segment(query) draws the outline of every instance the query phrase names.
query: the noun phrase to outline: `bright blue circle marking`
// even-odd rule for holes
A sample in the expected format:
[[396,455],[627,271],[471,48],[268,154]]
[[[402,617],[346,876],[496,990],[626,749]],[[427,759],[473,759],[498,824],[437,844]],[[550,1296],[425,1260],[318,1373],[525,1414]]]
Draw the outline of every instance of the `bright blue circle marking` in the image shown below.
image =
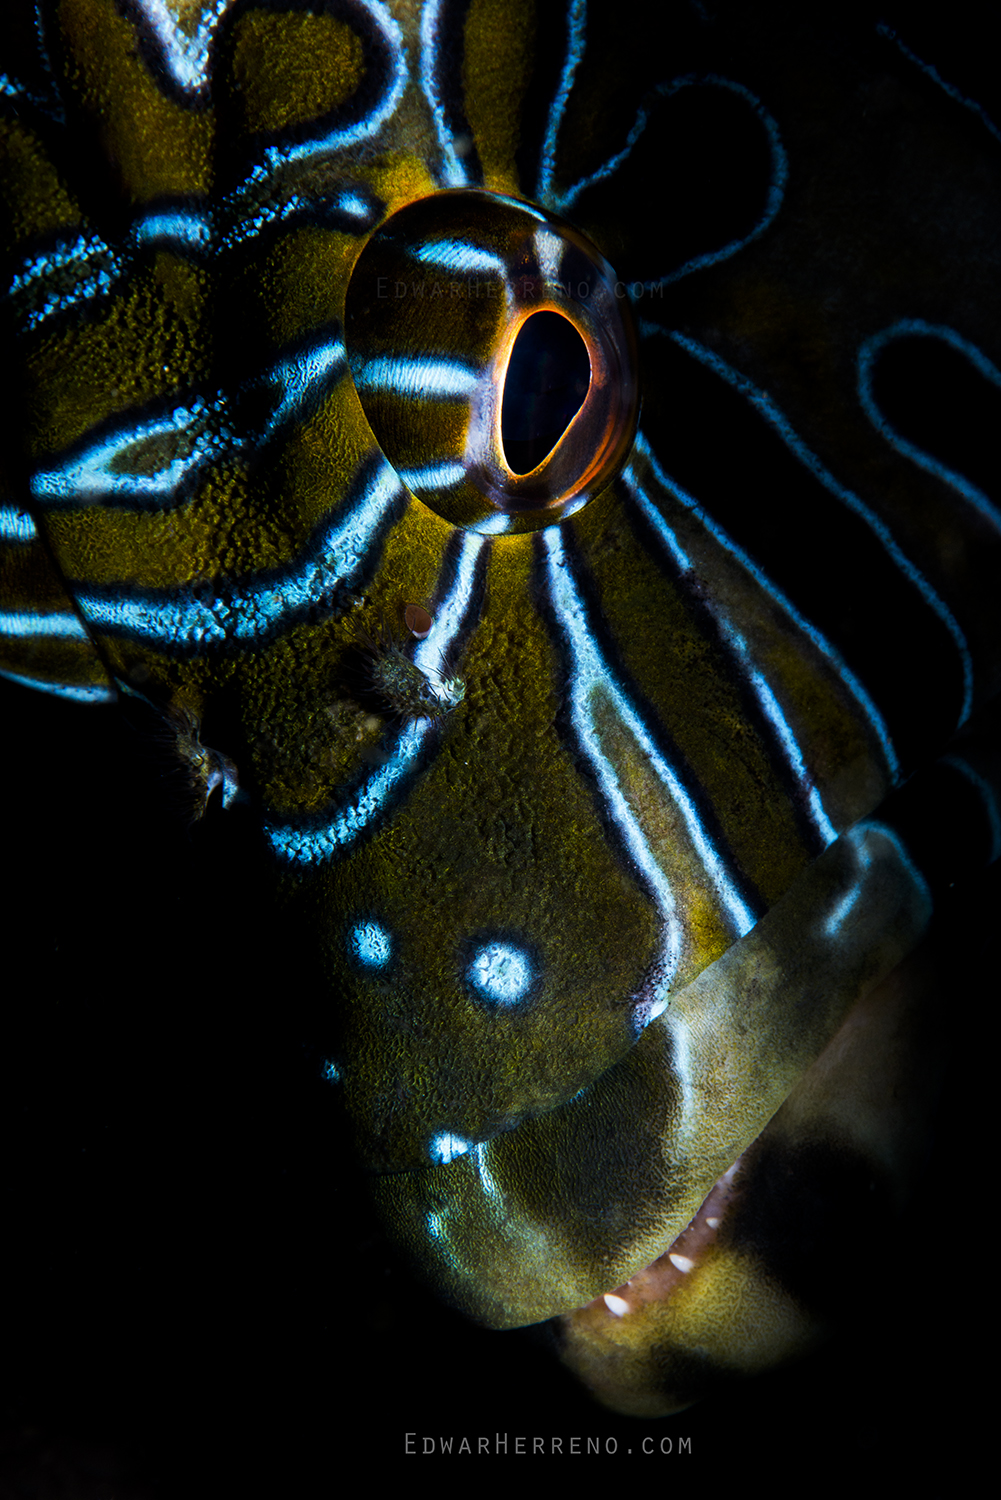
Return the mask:
[[466,971],[466,979],[475,992],[484,1000],[497,1005],[512,1005],[523,999],[530,989],[535,977],[534,965],[526,950],[505,942],[489,942],[478,949]]
[[392,944],[390,935],[386,929],[372,920],[357,923],[348,936],[348,947],[350,956],[359,964],[365,968],[378,969],[384,968],[389,962],[392,955]]

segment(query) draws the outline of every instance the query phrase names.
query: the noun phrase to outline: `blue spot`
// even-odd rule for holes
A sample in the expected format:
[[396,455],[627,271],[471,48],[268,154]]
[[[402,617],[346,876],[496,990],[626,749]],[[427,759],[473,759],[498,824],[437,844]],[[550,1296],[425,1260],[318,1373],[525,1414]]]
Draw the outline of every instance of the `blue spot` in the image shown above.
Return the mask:
[[433,1138],[430,1144],[429,1151],[432,1160],[437,1164],[447,1164],[454,1159],[469,1152],[474,1143],[464,1138],[448,1132],[441,1132]]
[[351,957],[364,968],[379,969],[386,967],[392,955],[392,944],[390,935],[385,928],[373,920],[357,923],[348,935],[348,947]]
[[341,1069],[334,1060],[329,1060],[324,1063],[322,1074],[325,1081],[335,1084],[342,1082],[343,1074]]
[[496,941],[485,944],[477,950],[466,971],[466,979],[478,996],[492,1004],[503,1006],[515,1004],[527,995],[536,977],[534,964],[527,951],[509,943]]

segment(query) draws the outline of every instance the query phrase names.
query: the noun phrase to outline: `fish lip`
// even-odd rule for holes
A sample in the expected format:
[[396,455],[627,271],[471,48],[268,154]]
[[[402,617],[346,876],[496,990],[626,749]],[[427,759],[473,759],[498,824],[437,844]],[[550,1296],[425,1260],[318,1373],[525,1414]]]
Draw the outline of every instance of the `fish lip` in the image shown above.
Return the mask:
[[[619,1323],[604,1300],[666,1256],[684,1254],[677,1234],[699,1224],[699,1210],[731,1166],[747,1152],[748,1178],[764,1132],[776,1128],[783,1139],[814,1131],[814,1115],[865,1150],[869,1116],[845,1115],[831,1100],[828,1051],[839,1053],[854,1027],[856,1007],[874,1004],[876,993],[920,937],[927,921],[930,899],[892,828],[870,822],[858,825],[810,864],[751,930],[672,997],[672,1003],[626,1054],[590,1085],[581,1111],[575,1099],[463,1153],[458,1161],[373,1179],[373,1192],[398,1244],[421,1268],[443,1299],[484,1327],[503,1329],[578,1317],[600,1296],[601,1308],[586,1315],[587,1334],[598,1335]],[[728,1275],[739,1207],[688,1292],[694,1306],[716,1271]],[[640,1343],[639,1327],[661,1321],[653,1298],[613,1343]],[[611,1170],[604,1146],[616,1142]]]
[[660,1254],[621,1285],[596,1297],[571,1313],[561,1316],[573,1318],[594,1311],[595,1315],[621,1319],[652,1302],[665,1303],[698,1267],[718,1238],[725,1219],[740,1191],[740,1172],[746,1156],[744,1151],[717,1180],[691,1220],[666,1246]]

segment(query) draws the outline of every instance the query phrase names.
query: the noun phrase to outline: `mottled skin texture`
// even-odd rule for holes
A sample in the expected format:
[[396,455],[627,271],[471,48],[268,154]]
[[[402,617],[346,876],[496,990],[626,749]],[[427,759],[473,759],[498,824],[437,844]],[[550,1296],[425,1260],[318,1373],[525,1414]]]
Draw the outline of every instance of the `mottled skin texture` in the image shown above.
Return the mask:
[[[591,1214],[593,1191],[575,1180],[593,1158],[574,1141],[569,1193],[554,1191],[551,1165],[533,1169],[532,1134],[560,1133],[559,1116],[505,1138],[497,1133],[560,1105],[627,1052],[623,1010],[656,966],[657,912],[609,834],[566,724],[574,677],[539,599],[539,550],[514,536],[495,544],[478,629],[463,664],[471,691],[443,733],[444,750],[412,804],[345,864],[284,879],[294,916],[326,952],[320,980],[303,954],[309,999],[349,1001],[350,1022],[310,1019],[314,1039],[349,1056],[346,1093],[363,1152],[378,1168],[419,1167],[440,1125],[488,1145],[491,1177],[518,1199],[526,1225],[549,1218],[572,1266],[554,1269],[552,1246],[507,1265],[503,1241],[469,1209],[476,1290],[432,1236],[431,1273],[465,1309],[498,1324],[535,1320],[612,1287],[682,1226],[716,1176],[770,1116],[864,982],[874,983],[912,943],[923,919],[922,896],[903,893],[871,938],[852,950],[853,916],[842,933],[850,977],[810,1000],[825,1017],[816,1030],[800,1025],[796,1004],[733,1058],[740,1140],[719,1125],[732,1090],[719,1087],[711,1024],[697,1065],[709,1080],[695,1168],[672,1150],[664,1183],[652,1183],[642,1151],[627,1143],[614,1245],[574,1222]],[[857,190],[847,167],[867,150],[861,126],[822,171],[827,198],[811,205],[813,177],[792,177],[785,242],[761,238],[730,266],[679,289],[664,318],[766,388],[827,464],[845,452],[856,483],[902,529],[957,610],[970,637],[978,695],[987,697],[996,679],[996,622],[986,592],[997,558],[986,545],[961,558],[934,492],[874,441],[846,397],[857,339],[901,315],[962,321],[983,270],[982,247],[967,237],[964,294],[940,292],[927,267],[943,263],[935,215],[913,214],[904,235],[925,232],[913,266],[867,223],[860,275],[839,219]],[[356,612],[370,629],[405,598],[432,597],[450,528],[412,503],[390,537],[362,605],[345,595],[329,616],[235,661],[166,661],[158,651],[104,635],[104,661],[151,696],[190,702],[216,719],[265,818],[286,823],[320,808],[379,749],[385,726],[371,726],[330,665],[356,640]],[[740,693],[718,640],[696,626],[691,596],[651,561],[634,523],[621,521],[622,486],[598,498],[565,531],[589,569],[614,648],[696,772],[761,911],[796,890],[816,848],[767,753],[760,722],[741,719]],[[51,521],[50,536],[64,572],[100,588],[125,572],[142,588],[189,584],[194,596],[293,555],[371,446],[352,387],[344,381],[267,462],[219,459],[187,531],[158,512],[123,522],[100,507]],[[47,347],[30,358],[28,449],[46,455],[109,413],[108,370],[128,370],[127,409],[155,395],[179,351],[186,381],[214,383],[234,355],[208,356],[202,274],[164,252],[154,271],[137,277],[122,325],[64,351]],[[836,829],[875,807],[889,780],[868,728],[837,683],[688,516],[661,492],[659,501],[721,604],[780,686]],[[609,689],[593,705],[596,740],[627,782],[642,827],[683,898],[681,959],[670,1014],[684,1016],[684,991],[736,936]],[[873,561],[837,625],[855,643],[869,632],[901,644],[880,666],[891,678],[906,770],[928,758],[956,718],[956,672],[936,629],[897,612],[894,592],[872,613]],[[357,241],[297,228],[214,293],[235,310],[266,309],[265,345],[278,347],[338,316]],[[547,961],[538,1030],[506,1024],[454,999],[456,945],[500,927],[529,935]],[[496,75],[476,49],[497,20],[485,5],[471,19],[466,54],[495,87],[469,90],[468,117],[489,188],[517,191],[516,147],[501,127],[512,79],[524,78],[530,26],[511,27],[514,63]],[[796,65],[775,68],[764,44],[754,63],[795,151],[844,110],[866,67],[849,48],[832,72],[826,118]],[[411,143],[430,128],[412,89],[388,135],[388,156],[364,158],[360,175],[391,211],[436,186]],[[116,161],[139,201],[200,181],[206,154],[204,117],[185,118],[162,180],[147,180],[141,144],[160,105],[139,86],[142,128]],[[647,265],[636,193],[608,202],[600,183],[574,205],[580,223],[629,277],[663,274],[664,262]],[[470,1183],[471,1153],[461,1163],[386,1182],[380,1190],[405,1241],[427,1233],[427,1192],[436,1209]],[[344,923],[377,910],[409,965],[382,988],[350,974],[343,957]],[[670,454],[678,345],[651,331],[644,352],[645,421],[660,462]],[[288,81],[277,118],[273,96],[248,84],[235,94],[246,128],[271,128],[333,101],[298,94]],[[833,885],[764,967],[817,966],[811,926],[839,904]],[[553,206],[601,157],[573,104],[565,134],[581,155],[556,174]],[[250,79],[273,22],[247,15],[234,72]],[[673,1078],[655,1069],[650,1096],[658,1143],[671,1137]],[[587,993],[597,1016],[595,1040],[559,1023],[569,994]],[[328,75],[350,92],[358,59],[338,32]],[[609,129],[630,123],[622,70],[610,63]],[[725,241],[730,225],[674,252],[671,266]],[[724,1038],[744,1028],[732,991],[721,1000]],[[640,1073],[662,1034],[656,1024],[628,1057]],[[130,89],[99,78],[89,86],[116,109]],[[101,7],[66,6],[69,30],[87,27]],[[126,46],[97,52],[101,69],[130,66]],[[654,459],[642,451],[632,482],[650,486]],[[890,857],[879,891],[908,885]],[[908,97],[886,111],[898,125],[919,107]],[[831,298],[830,257],[853,317]],[[525,1284],[546,1274],[556,1291],[537,1297]],[[961,129],[942,137],[965,162]],[[876,215],[883,232],[894,224],[893,206]],[[956,175],[938,163],[935,190]],[[595,944],[594,932],[614,933],[615,947]],[[45,198],[58,223],[57,189]],[[931,657],[914,644],[924,629]]]

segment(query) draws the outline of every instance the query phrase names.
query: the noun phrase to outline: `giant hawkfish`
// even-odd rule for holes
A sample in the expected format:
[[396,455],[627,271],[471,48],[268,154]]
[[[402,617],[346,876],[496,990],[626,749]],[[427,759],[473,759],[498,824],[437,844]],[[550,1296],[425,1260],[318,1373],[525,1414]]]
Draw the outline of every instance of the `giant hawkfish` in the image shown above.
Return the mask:
[[303,965],[320,974],[311,1041],[390,1232],[444,1299],[489,1328],[553,1322],[562,1357],[599,1399],[621,1412],[658,1416],[810,1347],[829,1316],[809,1246],[901,1201],[919,1165],[932,1083],[920,942],[943,891],[1001,852],[997,734],[984,717],[1001,672],[1001,521],[981,440],[998,414],[998,130],[987,110],[922,42],[872,15],[731,4],[629,8],[599,0],[17,0],[5,9],[0,57],[6,400],[0,540],[0,664],[12,681],[88,704],[117,700],[160,725],[197,820],[215,802],[254,829],[261,873]]

